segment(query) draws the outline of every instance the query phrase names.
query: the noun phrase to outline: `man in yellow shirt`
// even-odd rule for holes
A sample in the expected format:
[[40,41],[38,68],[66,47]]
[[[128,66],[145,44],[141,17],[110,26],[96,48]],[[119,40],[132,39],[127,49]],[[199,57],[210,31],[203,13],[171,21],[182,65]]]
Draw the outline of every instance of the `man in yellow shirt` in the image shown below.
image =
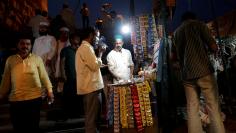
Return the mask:
[[[49,102],[53,102],[54,98],[52,90],[52,85],[50,81],[46,71],[42,59],[38,56],[30,53],[32,47],[30,37],[28,36],[21,36],[21,37],[17,46],[18,51],[17,54],[10,56],[7,60],[5,65],[4,72],[0,89],[0,100],[4,98],[7,94],[9,99],[10,105],[10,111],[11,119],[15,132],[24,133],[33,133],[39,132],[40,109],[42,102],[42,98],[45,92],[47,92]],[[47,90],[43,90],[44,87]]]

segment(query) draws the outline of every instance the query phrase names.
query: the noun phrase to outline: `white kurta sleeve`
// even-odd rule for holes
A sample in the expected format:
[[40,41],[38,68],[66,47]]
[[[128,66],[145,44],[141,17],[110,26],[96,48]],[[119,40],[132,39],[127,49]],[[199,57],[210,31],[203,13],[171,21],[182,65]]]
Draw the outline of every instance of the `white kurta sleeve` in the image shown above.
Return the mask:
[[55,37],[52,36],[51,42],[51,46],[50,51],[48,54],[47,59],[50,60],[56,55],[57,49],[57,42],[55,38]]

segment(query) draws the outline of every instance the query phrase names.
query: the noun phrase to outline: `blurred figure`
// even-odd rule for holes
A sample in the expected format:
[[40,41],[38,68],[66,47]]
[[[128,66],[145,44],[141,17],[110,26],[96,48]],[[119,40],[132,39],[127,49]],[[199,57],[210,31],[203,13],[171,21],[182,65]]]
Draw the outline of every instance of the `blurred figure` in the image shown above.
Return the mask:
[[[46,87],[46,90],[49,102],[52,103],[54,100],[52,89],[52,85],[50,81],[44,66],[42,59],[38,56],[30,53],[32,46],[30,37],[26,36],[22,36],[19,41],[17,45],[18,53],[9,57],[8,58],[5,65],[3,77],[0,89],[0,99],[8,95],[10,103],[10,111],[11,119],[15,133],[39,133],[40,110],[42,102],[42,98],[44,95],[45,89]],[[42,88],[43,85],[45,88]]]
[[41,14],[42,14],[43,18],[44,16],[49,22],[49,19],[48,12],[44,10],[43,10]]
[[229,66],[231,66],[229,70],[228,70],[230,82],[231,89],[231,93],[232,95],[231,96],[233,104],[236,105],[236,90],[233,88],[236,88],[236,54],[231,60],[231,65]]
[[[217,79],[219,87],[219,94],[224,96],[224,99],[227,105],[229,102],[231,105],[232,103],[234,107],[236,104],[236,89],[235,91],[236,85],[236,54],[235,57],[234,55],[230,61],[230,67],[224,71],[219,73]],[[228,81],[225,80],[228,79]]]
[[83,28],[88,28],[89,26],[89,10],[86,3],[83,3],[83,5],[80,12],[82,16],[82,20]]
[[75,57],[76,51],[79,46],[80,42],[80,37],[78,34],[74,33],[70,35],[70,43],[71,45],[66,47],[61,50],[60,56],[61,60],[60,61],[60,65],[62,77],[64,83],[63,92],[63,97],[65,114],[67,115],[67,118],[72,118],[79,115],[80,117],[83,113],[83,108],[81,108],[83,104],[82,105],[82,100],[81,96],[78,96],[76,92],[76,80],[75,61]]
[[32,28],[33,36],[35,38],[39,37],[40,36],[39,33],[39,26],[40,24],[38,23],[43,22],[48,22],[47,18],[43,16],[42,15],[41,10],[40,9],[36,9],[35,12],[35,16],[34,16],[31,18],[30,19],[28,25],[28,26]]
[[70,30],[72,34],[74,32],[76,28],[75,17],[73,12],[72,9],[70,9],[68,4],[63,4],[63,7],[60,13],[60,16],[61,14],[63,20],[64,20],[66,24],[66,28],[67,26]]
[[40,36],[41,37],[36,38],[34,43],[32,52],[37,55],[41,57],[42,58],[49,76],[50,78],[54,78],[55,66],[52,62],[53,58],[55,58],[57,50],[57,43],[55,37],[48,34],[49,24],[48,22],[40,22],[39,32]]
[[[103,64],[101,68],[100,68],[104,84],[104,86],[103,90],[101,94],[102,95],[101,106],[102,104],[101,113],[100,111],[101,115],[101,116],[99,120],[102,124],[102,122],[106,122],[107,106],[106,108],[107,102],[107,98],[108,94],[107,96],[108,90],[108,84],[111,84],[112,82],[112,77],[110,73],[109,72],[107,65],[106,56],[104,56],[105,51],[101,59]],[[106,41],[105,37],[100,35],[100,32],[98,28],[95,30],[96,34],[94,41],[94,47],[95,53],[98,58],[100,50],[101,49],[106,49],[107,51],[107,47],[108,47],[105,42],[106,42]]]
[[64,27],[60,28],[60,36],[57,42],[57,46],[55,62],[55,72],[54,74],[56,75],[54,75],[58,84],[57,88],[57,92],[62,92],[63,88],[63,87],[64,86],[60,85],[62,80],[61,77],[62,79],[62,73],[60,67],[60,58],[61,60],[60,56],[61,50],[66,47],[71,45],[69,39],[69,29],[67,27]]
[[59,32],[60,28],[65,27],[66,27],[66,24],[64,20],[63,20],[61,15],[57,15],[54,19],[53,18],[50,24],[50,30],[53,36],[57,39],[58,39],[60,35],[60,30]]
[[115,38],[115,46],[113,50],[107,55],[107,59],[108,67],[109,71],[112,73],[113,77],[113,82],[115,83],[119,83],[119,81],[127,81],[133,78],[133,74],[134,64],[132,58],[132,56],[129,50],[122,48],[123,44],[124,44],[123,39],[124,38],[120,35],[116,35]]
[[203,23],[197,20],[195,14],[191,12],[185,12],[182,17],[182,23],[175,32],[174,39],[174,44],[176,45],[176,49],[180,65],[183,83],[185,90],[186,98],[187,102],[188,124],[188,133],[204,133],[202,126],[201,120],[199,114],[199,97],[198,92],[201,91],[206,101],[206,107],[209,115],[210,121],[210,132],[215,133],[225,133],[223,122],[220,114],[220,110],[218,96],[218,88],[216,80],[214,74],[214,69],[208,57],[208,52],[214,53],[218,51],[218,48],[215,41],[210,32],[207,26]]
[[96,133],[97,131],[97,124],[98,116],[101,104],[100,103],[101,96],[101,92],[104,86],[100,68],[102,65],[101,57],[105,49],[100,49],[99,52],[98,57],[96,57],[92,44],[95,36],[95,29],[88,27],[90,28],[84,29],[83,33],[84,35],[82,43],[76,52],[76,60],[75,58],[77,85],[77,94],[83,96],[83,100],[85,116],[85,133]]

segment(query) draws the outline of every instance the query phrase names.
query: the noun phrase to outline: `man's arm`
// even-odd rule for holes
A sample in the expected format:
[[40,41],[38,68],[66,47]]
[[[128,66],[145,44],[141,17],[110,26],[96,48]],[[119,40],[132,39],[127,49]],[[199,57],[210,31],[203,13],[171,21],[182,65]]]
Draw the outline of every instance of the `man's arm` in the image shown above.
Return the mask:
[[55,37],[52,37],[51,44],[50,52],[48,53],[47,62],[46,60],[46,65],[50,65],[52,59],[57,53],[56,54],[58,47],[58,45],[56,40]]
[[52,92],[52,85],[46,70],[42,59],[39,57],[38,60],[38,69],[39,77],[41,82],[46,88],[48,92]]
[[47,95],[49,103],[53,103],[54,101],[54,96],[52,88],[52,85],[47,73],[42,59],[40,58],[38,58],[38,71],[40,79],[40,80],[45,87],[46,87],[47,91]]
[[[100,69],[101,64],[102,66],[102,62],[101,58],[97,57],[99,58],[97,58],[93,49],[89,47],[85,46],[83,49],[83,55],[80,56],[83,56],[83,59],[86,65],[93,71],[98,71],[96,70]],[[102,56],[102,54],[99,55]]]
[[129,60],[130,74],[130,79],[134,78],[133,77],[134,65],[132,58],[132,56],[129,50],[128,53],[129,51],[129,56],[128,60]]
[[215,53],[219,51],[217,50],[219,50],[217,45],[216,42],[211,42],[213,43],[209,44],[209,49],[210,47],[211,51]]
[[202,32],[201,36],[202,38],[208,46],[211,51],[215,53],[218,51],[218,47],[214,38],[213,38],[209,29],[205,24],[202,24],[202,27],[200,28],[201,30],[201,34]]
[[134,78],[133,77],[134,66],[132,66],[134,65],[130,66],[130,79]]

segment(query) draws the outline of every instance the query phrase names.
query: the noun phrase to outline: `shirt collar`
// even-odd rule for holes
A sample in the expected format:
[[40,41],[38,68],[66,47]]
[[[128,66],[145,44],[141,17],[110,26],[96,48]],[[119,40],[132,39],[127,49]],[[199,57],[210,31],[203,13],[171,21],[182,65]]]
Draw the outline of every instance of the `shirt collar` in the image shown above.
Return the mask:
[[84,45],[89,46],[87,47],[92,47],[90,43],[87,41],[83,40],[82,43]]
[[120,53],[122,53],[123,49],[122,47],[120,51],[116,50],[113,50]]
[[[26,59],[32,56],[32,53],[31,53],[24,59]],[[16,56],[22,59],[20,55],[18,54],[16,54]]]

